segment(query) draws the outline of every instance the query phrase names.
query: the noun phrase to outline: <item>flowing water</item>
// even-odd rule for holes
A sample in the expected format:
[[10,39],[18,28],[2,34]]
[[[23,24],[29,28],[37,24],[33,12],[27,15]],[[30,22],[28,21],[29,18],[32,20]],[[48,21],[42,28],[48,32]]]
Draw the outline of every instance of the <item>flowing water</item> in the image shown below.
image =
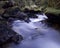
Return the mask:
[[12,28],[12,29],[18,33],[19,34],[23,36],[23,39],[21,43],[17,44],[18,45],[11,43],[13,44],[9,44],[6,48],[60,48],[60,35],[59,31],[58,31],[52,27],[49,27],[46,23],[42,23],[43,20],[47,19],[47,18],[44,14],[42,15],[37,14],[38,18],[30,18],[31,22],[27,23],[23,21],[18,20],[14,21],[12,25],[13,25]]

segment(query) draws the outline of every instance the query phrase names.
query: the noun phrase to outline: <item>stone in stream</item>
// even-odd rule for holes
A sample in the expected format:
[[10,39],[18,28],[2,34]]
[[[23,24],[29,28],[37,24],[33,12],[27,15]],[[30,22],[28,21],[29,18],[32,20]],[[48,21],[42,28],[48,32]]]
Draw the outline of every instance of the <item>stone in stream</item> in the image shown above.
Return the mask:
[[22,41],[23,39],[23,37],[12,30],[10,26],[8,25],[6,21],[2,21],[1,19],[0,24],[0,48],[2,46],[3,48],[3,44],[4,45],[11,42],[18,43]]

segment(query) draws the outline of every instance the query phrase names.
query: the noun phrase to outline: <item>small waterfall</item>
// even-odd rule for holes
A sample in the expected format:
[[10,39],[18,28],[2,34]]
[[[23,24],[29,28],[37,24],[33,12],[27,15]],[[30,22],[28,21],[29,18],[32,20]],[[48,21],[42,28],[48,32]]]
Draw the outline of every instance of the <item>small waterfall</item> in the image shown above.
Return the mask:
[[44,20],[47,19],[47,18],[44,13],[43,15],[35,14],[39,17],[37,18],[30,18],[31,22],[27,23],[23,21],[18,20],[14,21],[12,25],[13,25],[12,28],[12,29],[18,33],[18,34],[22,35],[24,39],[21,43],[22,44],[15,45],[15,47],[13,45],[13,48],[56,48],[60,48],[60,36],[59,38],[60,34],[58,33],[59,32],[54,29],[55,28],[48,27],[43,23],[39,22]]
[[[20,32],[25,32],[21,34],[26,34],[25,35],[28,33],[28,35],[31,33],[30,30],[36,30],[34,29],[38,28],[37,24],[35,23],[39,22],[42,23],[40,21],[47,19],[47,18],[44,13],[43,15],[36,14],[37,17],[38,15],[38,18],[28,18],[32,21],[28,23],[27,23],[23,21],[17,20],[13,22],[13,27],[11,28],[19,34],[20,34],[22,33]],[[33,31],[33,32],[34,32],[35,31]]]

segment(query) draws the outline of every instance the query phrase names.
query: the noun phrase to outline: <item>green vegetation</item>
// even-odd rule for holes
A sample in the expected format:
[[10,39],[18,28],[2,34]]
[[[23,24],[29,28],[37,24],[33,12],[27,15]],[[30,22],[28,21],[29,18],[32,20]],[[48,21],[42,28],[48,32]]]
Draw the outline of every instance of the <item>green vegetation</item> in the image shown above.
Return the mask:
[[46,8],[46,12],[44,13],[52,13],[58,15],[56,14],[60,14],[60,10],[59,9],[51,8]]
[[0,8],[4,5],[6,1],[11,1],[15,2],[15,6],[18,6],[21,10],[25,10],[23,9],[27,8],[31,10],[41,10],[43,7],[44,12],[56,13],[56,14],[60,13],[60,0],[3,0],[1,1],[0,2]]
[[[23,8],[27,8],[31,10],[41,10],[43,7],[44,12],[48,12],[58,14],[60,14],[60,0],[18,0],[17,2],[21,1],[20,2],[20,8],[25,9]],[[22,7],[22,5],[23,5],[23,6]]]

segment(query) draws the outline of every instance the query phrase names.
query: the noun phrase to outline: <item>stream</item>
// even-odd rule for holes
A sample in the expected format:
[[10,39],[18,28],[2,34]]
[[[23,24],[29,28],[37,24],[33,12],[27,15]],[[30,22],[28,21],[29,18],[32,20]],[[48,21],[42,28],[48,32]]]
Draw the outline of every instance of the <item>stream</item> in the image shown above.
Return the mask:
[[41,15],[39,14],[35,14],[39,17],[37,18],[30,18],[31,22],[27,23],[23,21],[17,20],[12,23],[12,29],[19,34],[23,36],[23,38],[22,42],[16,45],[17,44],[12,43],[7,45],[6,48],[60,48],[60,35],[59,31],[53,28],[54,27],[50,27],[45,23],[46,22],[42,23],[43,20],[48,19],[45,15],[46,14]]

